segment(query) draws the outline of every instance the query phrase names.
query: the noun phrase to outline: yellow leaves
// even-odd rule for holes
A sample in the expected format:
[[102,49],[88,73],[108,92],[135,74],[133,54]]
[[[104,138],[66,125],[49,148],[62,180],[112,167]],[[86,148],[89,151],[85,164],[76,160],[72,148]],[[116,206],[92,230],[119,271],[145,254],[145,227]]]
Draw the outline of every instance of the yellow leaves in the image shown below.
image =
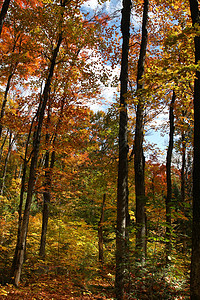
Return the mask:
[[179,10],[180,8],[180,2],[176,1],[174,1],[172,5],[175,10]]
[[0,296],[7,296],[8,294],[8,290],[7,292],[6,288],[1,285],[0,286]]
[[0,195],[0,204],[2,205],[8,203],[9,203],[9,199],[5,196]]
[[131,210],[129,213],[131,221],[134,221],[135,223],[136,219],[134,211]]
[[54,2],[51,0],[42,0],[42,3],[45,4],[50,4]]
[[8,251],[9,249],[7,247],[0,245],[0,252],[3,251],[9,252]]
[[[49,233],[48,240],[47,251],[51,251],[51,253],[56,252],[58,248],[62,249],[61,252],[66,265],[71,268],[76,269],[83,265],[87,256],[87,262],[88,266],[90,265],[92,260],[97,257],[98,249],[97,239],[95,231],[93,230],[91,226],[87,225],[85,221],[83,220],[72,221],[69,216],[66,216],[66,220],[56,220],[56,218],[49,220]],[[73,250],[76,249],[76,251]]]

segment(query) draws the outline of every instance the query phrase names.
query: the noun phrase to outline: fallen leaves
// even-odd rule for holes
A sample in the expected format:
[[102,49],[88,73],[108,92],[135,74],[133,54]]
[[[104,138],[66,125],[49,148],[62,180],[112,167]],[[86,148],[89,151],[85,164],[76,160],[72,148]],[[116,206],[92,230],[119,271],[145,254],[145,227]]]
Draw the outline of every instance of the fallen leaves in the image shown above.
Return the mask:
[[[105,299],[110,300],[114,299],[113,291],[110,286],[106,281],[92,281],[92,291],[90,291],[90,284],[85,285],[80,281],[79,285],[74,283],[74,277],[58,276],[53,277],[48,275],[44,275],[42,276],[36,277],[29,280],[21,283],[18,289],[11,285],[0,286],[0,299],[15,300],[19,299],[34,300],[50,299],[54,300],[77,299],[87,300],[88,299]],[[80,278],[76,278],[77,282]]]

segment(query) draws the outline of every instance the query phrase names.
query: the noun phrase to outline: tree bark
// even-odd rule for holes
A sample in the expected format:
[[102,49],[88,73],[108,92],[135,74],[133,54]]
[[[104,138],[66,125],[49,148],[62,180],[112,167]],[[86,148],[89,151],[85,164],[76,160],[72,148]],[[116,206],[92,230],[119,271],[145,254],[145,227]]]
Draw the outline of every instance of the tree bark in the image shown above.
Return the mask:
[[8,135],[9,131],[9,129],[7,129],[7,131],[1,146],[0,151],[0,163],[2,159],[2,157],[3,149],[5,145]]
[[14,140],[14,138],[12,141],[12,132],[10,132],[9,140],[9,144],[8,151],[6,157],[4,166],[3,173],[1,180],[1,186],[0,195],[3,195],[3,193],[5,185],[5,181],[7,169],[9,159],[12,147]]
[[120,110],[119,133],[119,152],[118,175],[117,202],[117,221],[116,244],[116,274],[115,281],[116,295],[116,299],[120,300],[123,299],[125,291],[124,289],[125,283],[127,276],[127,243],[126,238],[127,234],[128,196],[128,153],[127,130],[127,124],[128,118],[126,98],[127,91],[128,77],[128,54],[129,50],[130,28],[131,0],[123,0],[123,4],[121,25],[122,39],[123,37],[122,52],[121,68],[120,81],[121,84],[120,89]]
[[182,158],[181,175],[181,202],[184,203],[185,203],[185,174],[186,158],[186,150],[185,135],[186,134],[182,133]]
[[10,274],[10,278],[12,278],[16,267],[17,260],[18,250],[20,246],[20,238],[22,222],[23,204],[24,200],[25,184],[26,180],[26,176],[27,166],[29,159],[27,159],[28,149],[29,144],[33,126],[34,121],[36,116],[34,116],[32,120],[30,128],[26,143],[25,153],[24,158],[22,176],[21,181],[20,200],[18,211],[18,228],[17,239],[14,256],[13,259]]
[[[44,260],[45,258],[46,240],[48,224],[49,214],[49,207],[51,199],[51,195],[50,191],[51,189],[52,175],[52,171],[54,166],[55,160],[55,151],[52,151],[51,158],[51,162],[49,167],[49,152],[47,149],[45,156],[45,177],[44,184],[45,190],[43,194],[43,202],[42,223],[42,230],[41,234],[40,247],[39,254]],[[56,130],[54,138],[52,144],[54,145],[57,138],[57,131],[59,128],[59,126],[62,121],[64,105],[64,98],[63,100],[62,98],[60,115],[56,126]],[[49,107],[47,125],[46,143],[48,147],[48,145],[50,136],[48,132],[48,128],[50,120],[50,105]]]
[[14,74],[14,72],[12,72],[8,77],[8,79],[5,92],[4,94],[4,98],[1,109],[0,118],[0,138],[1,138],[3,126],[2,124],[2,120],[4,116],[5,112],[5,109],[7,101],[8,94],[10,87],[11,80]]
[[50,188],[51,190],[51,185],[52,171],[54,166],[55,160],[55,151],[53,151],[51,157],[51,162],[49,167],[49,152],[47,149],[45,159],[45,180],[44,184],[45,190],[43,194],[44,201],[43,204],[42,223],[42,229],[39,254],[44,260],[45,256],[46,240],[48,224],[49,212],[49,208],[51,197]]
[[60,33],[57,44],[53,52],[51,63],[49,68],[49,72],[44,89],[42,97],[42,102],[39,111],[38,119],[38,123],[35,130],[33,138],[33,148],[30,168],[28,186],[26,202],[24,212],[21,228],[19,243],[16,247],[16,252],[17,254],[15,264],[13,268],[13,275],[11,272],[11,278],[14,278],[13,283],[18,286],[21,274],[25,251],[26,239],[28,228],[30,210],[32,201],[32,197],[35,184],[36,169],[38,158],[40,144],[41,134],[44,116],[45,110],[49,96],[50,87],[55,65],[56,64],[56,60],[62,40],[62,33]]
[[50,139],[49,129],[51,110],[51,105],[49,104],[48,110],[48,114],[46,128],[46,132],[45,141],[47,149],[45,155],[44,161],[45,173],[43,187],[44,187],[43,200],[42,222],[42,228],[40,246],[39,254],[43,260],[44,258],[45,260],[45,253],[46,239],[48,222],[49,212],[50,196],[51,176],[49,166],[49,149],[48,151],[49,143],[49,137]]
[[172,248],[171,241],[171,230],[172,232],[171,223],[171,216],[172,196],[172,188],[171,171],[171,167],[172,155],[174,140],[174,109],[175,97],[175,93],[173,90],[173,94],[172,99],[170,104],[169,115],[170,128],[169,137],[169,143],[167,152],[166,165],[166,170],[167,186],[166,207],[166,263],[169,263],[171,259],[170,258]]
[[103,230],[104,216],[105,206],[106,194],[104,194],[103,197],[103,201],[102,205],[101,214],[100,220],[98,224],[98,237],[99,253],[99,262],[103,264],[104,260],[103,247]]
[[[182,132],[182,158],[181,175],[181,202],[183,205],[183,211],[185,215],[185,205],[184,207],[185,201],[185,175],[186,157],[186,147],[185,134],[186,133]],[[183,254],[187,253],[186,252],[187,245],[186,236],[186,225],[184,222],[183,229]]]
[[[200,300],[200,259],[199,261],[200,253],[200,179],[199,181],[200,175],[200,72],[196,70],[196,76],[194,84],[194,101],[193,99],[194,107],[194,148],[193,171],[193,212],[192,235],[192,250],[191,265],[190,288],[190,292],[191,300]],[[190,7],[191,15],[193,26],[197,25],[197,32],[200,25],[200,19],[199,4],[197,0],[190,0]],[[198,64],[200,60],[200,37],[198,32],[194,39],[195,49],[195,63]]]
[[144,100],[140,93],[143,88],[143,84],[141,81],[144,74],[144,67],[147,47],[148,35],[147,29],[148,19],[148,14],[149,4],[148,0],[144,0],[143,12],[142,31],[142,37],[140,49],[140,53],[138,63],[137,80],[137,84],[138,102],[136,112],[136,118],[135,141],[134,145],[135,151],[134,167],[135,171],[135,182],[136,204],[136,225],[137,229],[136,236],[136,258],[140,260],[143,264],[145,262],[146,252],[146,220],[145,205],[146,201],[145,194],[145,180],[144,175],[145,163],[145,159],[143,151],[144,125]]
[[0,15],[0,37],[1,35],[1,34],[3,26],[4,21],[9,7],[10,1],[11,0],[5,0],[2,7]]

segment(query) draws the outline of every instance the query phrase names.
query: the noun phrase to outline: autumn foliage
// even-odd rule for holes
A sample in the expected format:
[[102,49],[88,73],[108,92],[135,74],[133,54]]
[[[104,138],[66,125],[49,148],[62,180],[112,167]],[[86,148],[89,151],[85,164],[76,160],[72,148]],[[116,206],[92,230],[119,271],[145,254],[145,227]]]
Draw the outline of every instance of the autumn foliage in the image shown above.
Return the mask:
[[[63,0],[28,0],[11,1],[4,17],[0,40],[0,269],[0,299],[114,299],[115,295],[117,210],[117,186],[119,155],[119,119],[124,110],[120,106],[119,67],[121,59],[121,35],[120,31],[121,7],[110,12],[106,1],[99,1],[100,11],[92,11],[85,1]],[[191,247],[192,213],[193,131],[194,122],[193,97],[195,73],[199,71],[199,64],[195,63],[193,40],[198,31],[192,26],[188,2],[149,1],[148,39],[142,77],[137,79],[137,68],[141,42],[143,1],[133,1],[130,29],[127,88],[123,98],[127,106],[127,169],[128,179],[126,188],[128,228],[126,232],[126,247],[127,275],[124,285],[124,299],[189,299],[189,278]],[[140,261],[137,246],[138,223],[137,218],[134,162],[135,158],[135,133],[138,105],[142,108],[143,144],[145,231],[143,237],[146,262]],[[176,97],[173,108],[174,125],[174,140],[170,173],[172,186],[170,205],[170,226],[166,221],[166,199],[168,192],[166,166],[170,121],[168,117],[174,93]],[[152,143],[151,136],[155,133],[165,139],[165,145]],[[171,249],[166,262],[166,245],[170,242],[165,231],[170,232]],[[17,268],[21,268],[18,274],[18,281],[16,277]],[[112,88],[116,92],[110,97]]]

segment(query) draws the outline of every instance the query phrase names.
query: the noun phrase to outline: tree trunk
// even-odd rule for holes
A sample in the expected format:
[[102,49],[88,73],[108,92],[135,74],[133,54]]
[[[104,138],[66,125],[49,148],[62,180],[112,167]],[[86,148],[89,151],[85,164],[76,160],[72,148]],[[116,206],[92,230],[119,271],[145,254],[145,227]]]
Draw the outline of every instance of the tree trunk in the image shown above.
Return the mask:
[[124,290],[125,283],[127,276],[127,243],[126,238],[127,234],[128,196],[128,153],[127,130],[127,123],[128,119],[126,97],[127,92],[128,74],[128,56],[129,48],[130,28],[131,0],[123,0],[123,4],[121,26],[122,38],[123,36],[122,53],[121,68],[120,81],[121,85],[120,90],[120,110],[119,133],[119,153],[118,176],[117,201],[117,221],[116,244],[116,274],[115,281],[116,295],[116,299],[120,300],[123,299],[125,291]]
[[26,239],[28,228],[30,210],[32,201],[32,197],[35,184],[36,169],[38,158],[40,144],[41,134],[44,116],[45,110],[49,96],[50,87],[56,61],[56,60],[62,40],[62,33],[60,33],[56,48],[54,49],[49,70],[49,72],[42,96],[42,101],[41,105],[39,109],[38,121],[33,138],[33,147],[31,163],[29,177],[27,195],[23,218],[21,227],[21,231],[19,240],[19,244],[16,245],[16,252],[17,254],[14,267],[13,268],[13,275],[11,272],[11,277],[15,279],[13,281],[16,286],[18,286],[21,274],[22,267],[24,259],[25,247],[26,243]]
[[8,136],[9,130],[8,128],[7,131],[1,146],[0,151],[0,162],[1,162],[3,150],[4,147]]
[[[196,76],[194,84],[194,149],[193,172],[193,213],[192,236],[192,248],[191,267],[190,286],[190,290],[191,300],[200,300],[200,259],[199,261],[200,253],[200,192],[200,132],[200,72],[196,70]],[[200,19],[199,4],[197,0],[190,0],[190,5],[191,15],[193,26],[197,25],[197,32],[200,25]],[[198,32],[194,39],[195,49],[195,63],[198,64],[200,60],[200,37]]]
[[0,138],[1,138],[3,126],[2,125],[2,120],[4,116],[5,112],[5,109],[7,101],[8,94],[10,86],[11,80],[14,74],[14,72],[9,75],[7,83],[6,88],[4,95],[4,99],[2,104],[0,116]]
[[99,262],[103,264],[104,260],[103,249],[103,228],[104,216],[105,206],[106,194],[103,195],[103,200],[101,214],[100,220],[98,224],[98,237],[99,253]]
[[10,132],[9,141],[9,145],[7,155],[5,161],[3,173],[1,180],[1,187],[0,194],[2,197],[4,189],[5,185],[5,181],[7,169],[9,159],[12,147],[14,140],[14,138],[12,141],[12,132]]
[[32,120],[31,125],[29,131],[28,138],[27,138],[25,151],[23,167],[23,172],[21,180],[20,200],[18,211],[18,228],[17,241],[15,249],[15,251],[12,263],[10,274],[10,278],[12,278],[16,267],[18,250],[20,246],[20,238],[22,222],[23,203],[24,199],[25,184],[26,178],[27,165],[29,160],[27,159],[28,149],[29,144],[33,126],[34,120],[36,116],[34,116]]
[[[52,171],[54,166],[55,160],[55,151],[52,152],[51,157],[51,162],[49,167],[49,152],[47,149],[45,156],[45,179],[44,184],[45,190],[43,194],[43,202],[42,223],[42,228],[40,246],[39,254],[44,260],[45,258],[46,239],[47,233],[48,224],[49,212],[49,206],[51,199],[51,193],[50,195],[52,176]],[[64,100],[62,100],[61,105],[61,109],[59,118],[56,126],[56,130],[54,138],[52,144],[54,145],[57,138],[57,131],[59,128],[59,126],[62,121],[64,104]],[[50,136],[48,132],[48,128],[50,120],[50,107],[49,105],[48,115],[47,126],[46,131],[47,129],[46,139],[46,143],[48,147],[48,145]]]
[[143,264],[145,262],[146,252],[146,222],[145,205],[146,201],[145,194],[145,180],[144,176],[145,160],[143,152],[143,146],[144,124],[144,100],[140,93],[143,88],[143,83],[141,83],[142,78],[144,74],[144,67],[146,54],[148,35],[147,29],[148,17],[148,12],[149,4],[148,0],[144,0],[143,14],[142,29],[142,37],[140,49],[140,53],[138,62],[137,81],[138,102],[137,106],[136,115],[135,143],[134,145],[135,149],[134,170],[135,168],[135,182],[136,204],[136,225],[137,229],[136,236],[136,258],[140,260]]
[[171,259],[170,258],[172,248],[171,239],[171,230],[172,232],[171,223],[171,216],[172,196],[172,190],[171,171],[171,167],[172,155],[174,139],[174,109],[175,97],[175,93],[173,90],[173,94],[172,99],[170,104],[169,115],[170,128],[169,137],[169,143],[167,152],[166,165],[167,188],[166,205],[166,263],[169,263]]
[[[186,157],[186,148],[185,135],[183,131],[182,134],[182,158],[181,175],[181,202],[183,205],[183,211],[185,214],[185,205],[184,207],[185,201],[185,175]],[[184,222],[183,229],[183,254],[186,253],[187,244],[186,237],[186,225]]]
[[186,150],[185,139],[185,135],[186,134],[182,133],[182,158],[181,175],[181,202],[184,203],[185,203],[185,173],[186,157]]
[[42,222],[42,228],[40,246],[39,254],[43,260],[44,258],[45,260],[45,255],[46,239],[48,222],[49,212],[50,197],[51,177],[49,166],[49,149],[48,151],[49,144],[49,140],[50,136],[49,131],[50,118],[51,114],[51,105],[49,104],[48,110],[48,114],[46,126],[46,131],[45,142],[47,149],[46,151],[44,160],[45,174],[43,185],[44,189],[43,198],[43,203]]
[[5,0],[2,7],[0,15],[0,37],[1,35],[1,34],[3,26],[4,20],[6,16],[10,2],[10,0]]
[[53,151],[51,157],[51,162],[49,167],[49,152],[47,149],[46,153],[45,162],[45,180],[44,184],[45,190],[43,194],[44,201],[43,204],[42,224],[42,230],[41,237],[39,254],[43,259],[45,258],[45,254],[46,240],[48,223],[49,213],[49,206],[51,198],[50,190],[51,186],[51,181],[52,171],[54,166],[55,158],[55,151]]

